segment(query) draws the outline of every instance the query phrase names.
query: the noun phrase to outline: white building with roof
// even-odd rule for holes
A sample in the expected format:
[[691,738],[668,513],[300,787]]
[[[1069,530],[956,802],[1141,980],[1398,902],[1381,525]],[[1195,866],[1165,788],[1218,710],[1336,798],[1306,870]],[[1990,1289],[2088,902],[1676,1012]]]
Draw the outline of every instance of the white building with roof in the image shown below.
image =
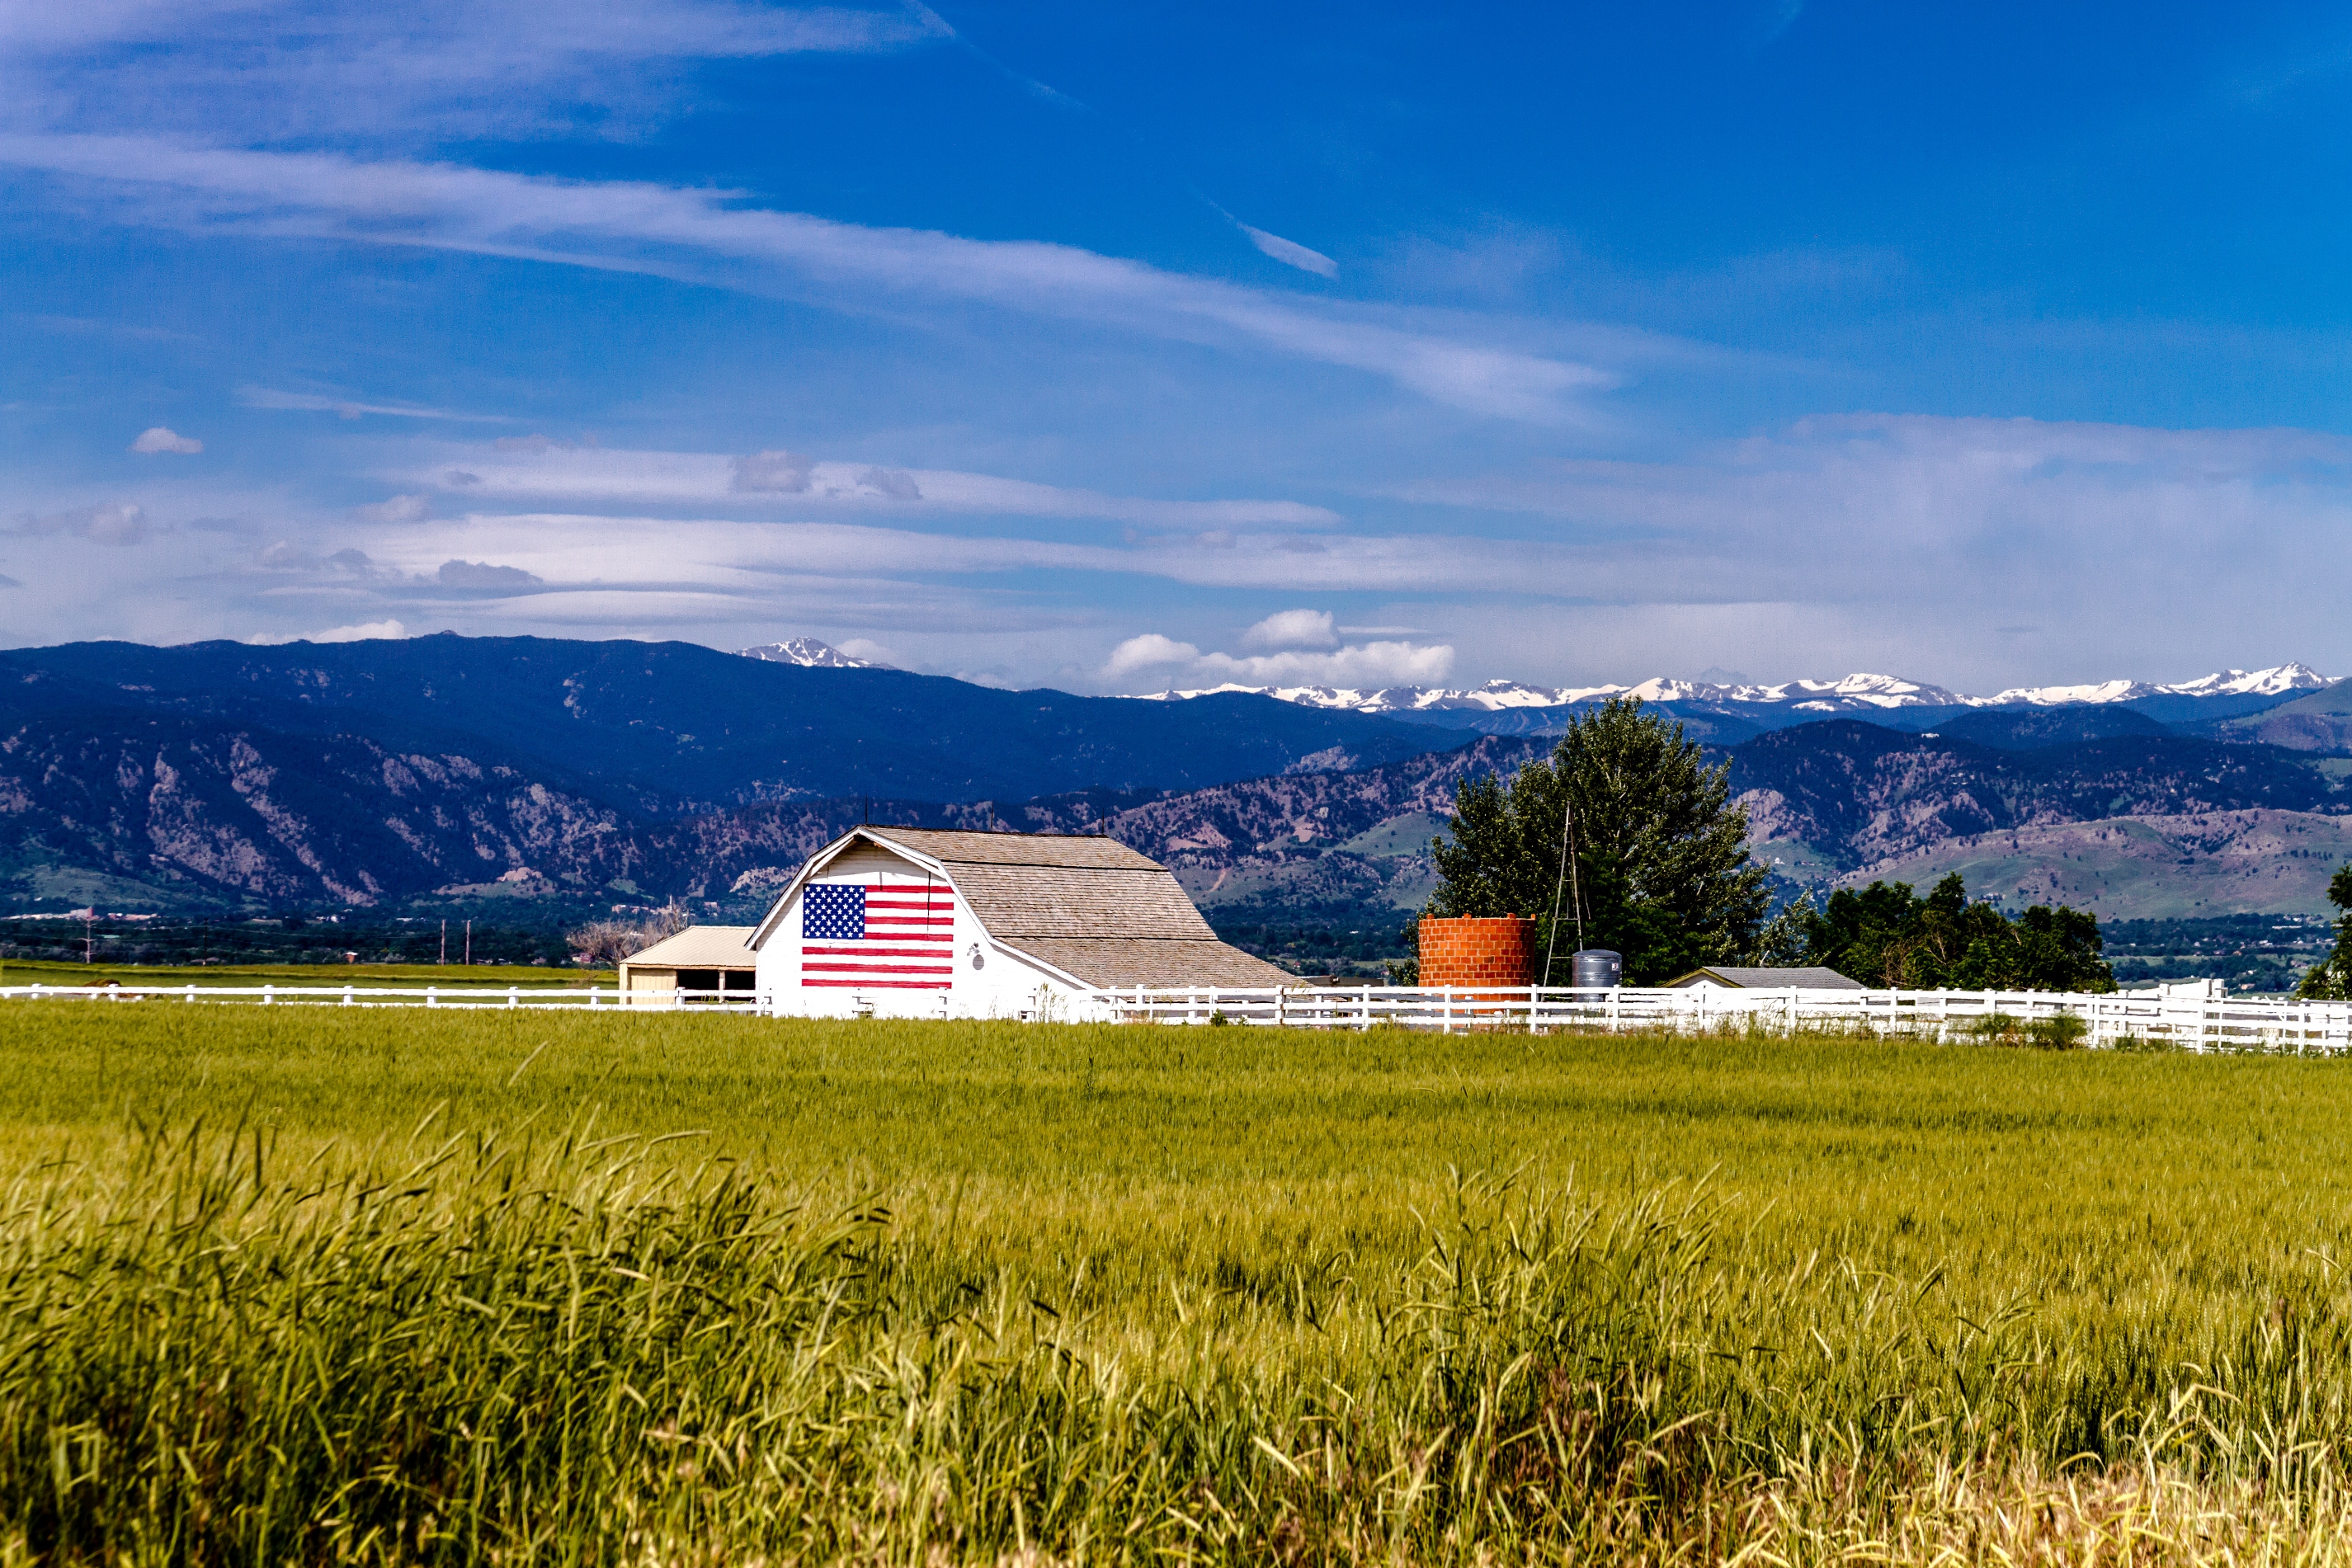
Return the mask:
[[780,1015],[1075,1019],[1089,1011],[1083,999],[1097,990],[1137,988],[1256,988],[1294,984],[1295,977],[1219,940],[1168,868],[1108,838],[866,827],[846,832],[811,858],[750,936],[759,989]]
[[[633,1005],[671,1005],[680,999],[677,993],[751,993],[757,986],[755,956],[748,946],[753,926],[692,925],[662,939],[618,963],[618,983],[624,1002]],[[690,1000],[712,999],[698,996]]]

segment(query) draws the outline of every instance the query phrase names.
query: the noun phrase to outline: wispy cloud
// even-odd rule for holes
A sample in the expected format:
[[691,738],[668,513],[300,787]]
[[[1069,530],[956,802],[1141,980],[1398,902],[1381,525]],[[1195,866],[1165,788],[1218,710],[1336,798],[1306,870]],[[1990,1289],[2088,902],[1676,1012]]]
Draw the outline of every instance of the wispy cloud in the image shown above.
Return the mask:
[[678,69],[694,62],[811,53],[871,53],[898,49],[939,37],[933,26],[898,7],[772,6],[708,0],[652,0],[549,7],[511,0],[419,0],[392,8],[358,0],[131,0],[86,5],[0,8],[0,68],[13,61],[11,118],[64,128],[99,128],[133,104],[144,127],[247,136],[525,134],[550,130],[622,135],[673,109]]
[[1261,352],[1377,375],[1429,399],[1485,415],[1544,423],[1579,418],[1578,399],[1616,384],[1609,371],[1495,343],[1398,325],[1394,312],[1319,302],[1175,273],[1073,246],[1029,241],[981,241],[929,230],[876,228],[744,204],[740,193],[625,182],[574,182],[431,163],[199,147],[147,137],[0,135],[0,162],[71,179],[109,202],[116,218],[194,230],[221,230],[450,249],[664,276],[796,296],[847,308],[904,308],[910,299],[969,304],[1116,327],[1159,338]]
[[123,502],[75,508],[44,515],[24,515],[0,532],[22,538],[75,538],[103,545],[128,546],[144,543],[160,531],[146,511],[137,504]]
[[837,577],[877,581],[958,574],[1086,572],[1261,591],[1480,591],[1493,589],[1499,574],[1517,583],[1566,582],[1566,558],[1556,547],[1523,542],[1473,558],[1443,536],[1349,537],[1213,531],[1153,537],[1128,546],[1003,536],[975,537],[839,522],[776,522],[545,513],[478,514],[398,525],[363,540],[370,554],[414,575],[429,575],[446,557],[480,555],[534,571],[554,588],[621,592],[694,587],[727,593],[762,591],[780,577]]
[[820,458],[779,448],[740,455],[572,446],[527,440],[439,449],[429,462],[383,471],[390,482],[444,488],[473,506],[557,500],[627,507],[666,506],[772,505],[800,510],[880,511],[928,515],[999,515],[1049,518],[1097,518],[1155,528],[1267,528],[1320,529],[1342,524],[1341,516],[1322,507],[1277,499],[1176,500],[1119,496],[959,470],[908,469]]
[[331,413],[349,422],[367,415],[476,423],[514,423],[509,416],[468,413],[409,402],[363,400],[248,385],[237,389],[236,397],[240,405],[258,410]]
[[1261,253],[1286,265],[1326,277],[1336,277],[1339,265],[1329,256],[1275,234],[1245,224],[1238,224],[1240,229]]

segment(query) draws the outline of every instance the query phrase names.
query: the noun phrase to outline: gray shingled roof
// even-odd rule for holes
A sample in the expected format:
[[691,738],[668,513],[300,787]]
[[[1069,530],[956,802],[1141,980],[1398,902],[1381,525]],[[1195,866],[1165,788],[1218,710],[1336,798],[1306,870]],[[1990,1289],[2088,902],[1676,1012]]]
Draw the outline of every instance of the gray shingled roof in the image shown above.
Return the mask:
[[867,826],[863,832],[906,846],[943,862],[1075,868],[1115,868],[1152,871],[1164,868],[1116,839],[1098,835],[1032,834]]
[[1021,834],[870,827],[861,831],[938,861],[992,936],[1092,987],[1268,987],[1297,984],[1297,977],[1219,940],[1171,872],[1138,852],[1108,837]]
[[1670,988],[1684,988],[1709,979],[1733,988],[1868,989],[1867,986],[1824,967],[1761,967],[1710,966],[1667,983]]
[[1213,933],[1169,870],[1115,840],[1102,837],[1006,834],[886,828],[862,829],[877,840],[903,846],[940,862],[991,936],[1019,944],[1024,938],[1216,940]]

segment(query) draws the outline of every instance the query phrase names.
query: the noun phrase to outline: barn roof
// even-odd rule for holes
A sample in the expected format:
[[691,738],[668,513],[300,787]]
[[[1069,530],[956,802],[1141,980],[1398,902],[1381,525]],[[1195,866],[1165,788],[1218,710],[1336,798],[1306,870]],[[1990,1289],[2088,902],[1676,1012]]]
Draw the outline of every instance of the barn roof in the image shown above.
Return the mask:
[[901,846],[938,862],[992,936],[1017,943],[1024,938],[1217,940],[1171,871],[1115,840],[1097,836],[1033,835],[870,827],[862,831],[881,842]]
[[629,956],[625,962],[632,967],[751,967],[757,957],[748,944],[754,927],[726,925],[691,925]]
[[944,862],[1081,869],[1122,869],[1158,872],[1165,868],[1119,841],[1104,835],[1069,835],[923,829],[881,826],[863,829],[870,836],[902,844]]

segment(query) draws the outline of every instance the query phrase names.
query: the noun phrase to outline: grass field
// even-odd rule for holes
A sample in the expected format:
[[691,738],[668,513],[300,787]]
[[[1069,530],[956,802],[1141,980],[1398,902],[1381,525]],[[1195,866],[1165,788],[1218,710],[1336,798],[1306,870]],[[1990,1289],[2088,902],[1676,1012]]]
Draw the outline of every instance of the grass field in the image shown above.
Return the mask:
[[13,1170],[0,1268],[0,1555],[60,1561],[1147,1560],[2335,1560],[2352,1542],[2344,1483],[2352,1404],[2352,1063],[1877,1043],[850,1023],[147,1005],[0,1008],[0,1150]]

